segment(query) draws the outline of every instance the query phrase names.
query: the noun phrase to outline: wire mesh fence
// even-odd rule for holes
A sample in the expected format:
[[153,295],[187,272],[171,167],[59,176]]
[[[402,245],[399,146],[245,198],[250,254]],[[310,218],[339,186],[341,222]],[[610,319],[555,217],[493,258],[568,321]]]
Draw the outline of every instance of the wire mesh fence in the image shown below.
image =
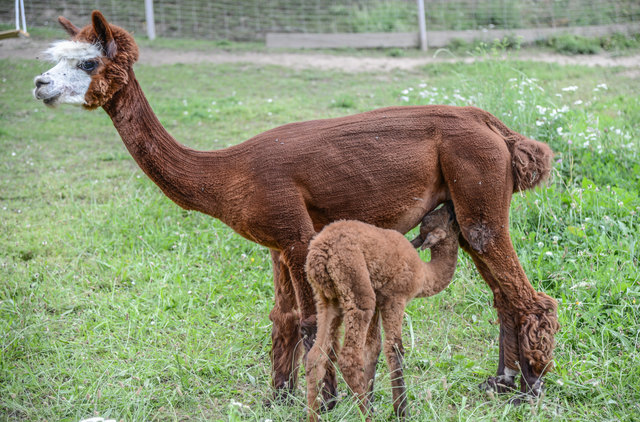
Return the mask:
[[[268,32],[315,33],[417,32],[418,18],[416,0],[408,0],[186,0],[177,2],[154,0],[156,34],[167,37],[243,40],[263,40]],[[585,26],[635,22],[640,21],[640,0],[425,0],[427,30],[508,29]],[[90,12],[99,8],[109,20],[139,34],[146,32],[144,1],[111,0],[28,0],[24,3],[29,27],[52,27],[57,25],[56,16],[63,15],[79,25],[87,23]],[[11,25],[14,19],[13,1],[0,0],[0,24]]]

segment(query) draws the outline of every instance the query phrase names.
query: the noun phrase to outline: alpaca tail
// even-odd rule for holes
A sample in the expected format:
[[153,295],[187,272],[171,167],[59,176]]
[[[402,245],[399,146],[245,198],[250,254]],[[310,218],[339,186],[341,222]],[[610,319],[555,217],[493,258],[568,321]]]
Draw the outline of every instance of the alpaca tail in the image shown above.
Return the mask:
[[507,128],[503,123],[496,119],[487,123],[491,129],[503,137],[511,154],[514,186],[514,192],[522,191],[534,188],[547,179],[550,173],[552,164],[553,152],[549,146],[545,143],[530,139],[522,135]]
[[326,296],[331,296],[332,291],[331,287],[332,285],[327,267],[329,259],[329,253],[321,242],[316,242],[312,241],[307,256],[305,268],[309,283],[312,285],[317,300],[321,291]]

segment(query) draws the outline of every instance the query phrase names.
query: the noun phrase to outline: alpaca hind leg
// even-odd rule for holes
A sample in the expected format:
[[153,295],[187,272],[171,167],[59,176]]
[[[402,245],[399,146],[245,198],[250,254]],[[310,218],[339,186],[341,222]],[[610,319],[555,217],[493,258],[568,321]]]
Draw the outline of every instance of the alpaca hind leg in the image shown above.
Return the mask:
[[[325,365],[325,373],[323,382],[324,386],[322,392],[323,398],[320,410],[321,413],[331,410],[337,405],[337,383],[336,370],[338,366],[338,356],[340,349],[340,328],[342,324],[342,317],[341,313],[339,317],[333,318],[329,332],[331,336],[330,347],[327,351],[328,359]],[[327,383],[332,383],[331,385],[327,386]]]
[[339,366],[344,378],[359,406],[360,410],[365,417],[369,420],[369,404],[367,399],[364,370],[365,372],[364,351],[367,330],[374,312],[373,305],[370,309],[359,309],[355,308],[345,309],[344,314],[344,322],[345,330],[344,341],[338,357]]
[[393,302],[382,305],[380,311],[385,336],[383,347],[390,373],[392,389],[393,404],[395,413],[398,418],[403,419],[408,416],[406,408],[406,388],[404,379],[402,366],[404,357],[404,351],[401,334],[403,317],[405,306],[405,302]]
[[552,355],[555,344],[554,334],[560,329],[557,319],[557,302],[552,298],[541,292],[537,292],[535,304],[527,315],[521,320],[519,337],[520,341],[520,365],[522,373],[521,382],[521,391],[532,397],[539,397],[542,393],[543,382],[541,377],[553,367]]
[[[299,314],[296,309],[296,300],[288,269],[280,260],[279,251],[271,250],[274,277],[275,303],[274,307],[268,316],[273,323],[272,330],[272,348],[271,352],[272,372],[272,384],[274,391],[273,401],[286,401],[292,398],[297,382],[299,363],[303,348],[300,341]],[[267,406],[271,404],[271,399],[264,402]]]
[[365,356],[364,354],[365,370],[365,384],[368,390],[367,395],[368,402],[371,403],[373,399],[374,383],[377,364],[382,349],[380,319],[380,312],[377,307],[369,326],[365,343]]
[[504,299],[497,283],[488,269],[478,256],[476,251],[473,250],[462,236],[460,236],[460,245],[471,257],[476,265],[480,274],[485,280],[494,294],[494,305],[497,310],[500,324],[499,343],[499,359],[497,373],[495,377],[490,377],[485,381],[479,385],[480,389],[489,393],[496,393],[500,394],[514,391],[518,388],[515,383],[515,377],[518,373],[519,350],[518,345],[518,337],[513,312],[508,308],[508,304]]
[[[447,144],[442,152],[441,166],[451,194],[462,235],[492,275],[494,294],[497,287],[512,312],[517,327],[519,352],[534,362],[532,366],[534,371],[549,363],[552,358],[552,349],[553,335],[536,339],[534,319],[543,318],[536,305],[536,293],[526,276],[511,242],[509,231],[509,207],[514,187],[511,166],[511,156],[503,140],[492,133],[478,132],[471,142],[464,142]],[[552,318],[558,319],[556,315],[548,315]]]
[[[504,327],[502,339],[503,352],[518,350],[518,359],[522,369],[523,357],[531,364],[535,377],[540,378],[543,374],[543,369],[551,364],[554,344],[554,335],[557,330],[557,314],[554,299],[540,305],[537,299],[538,295],[529,282],[519,262],[510,240],[508,230],[508,221],[496,219],[489,221],[488,231],[492,237],[486,242],[484,251],[478,253],[479,258],[489,270],[491,283],[495,283],[500,294],[493,294],[503,303],[497,305],[508,312],[500,312],[501,323]],[[463,235],[470,236],[474,227],[461,225]],[[507,369],[512,358],[506,354],[502,356]],[[521,388],[522,393],[529,393],[529,389]],[[457,211],[462,207],[455,206]],[[469,224],[469,219],[463,221]]]
[[307,373],[306,377],[307,385],[307,397],[309,410],[309,420],[313,421],[317,420],[317,416],[321,406],[318,396],[326,374],[327,367],[331,365],[329,361],[334,353],[332,349],[332,343],[333,339],[336,335],[333,330],[339,328],[341,318],[338,307],[334,304],[328,303],[325,298],[324,303],[318,303],[318,331],[316,341],[307,355],[306,367]]

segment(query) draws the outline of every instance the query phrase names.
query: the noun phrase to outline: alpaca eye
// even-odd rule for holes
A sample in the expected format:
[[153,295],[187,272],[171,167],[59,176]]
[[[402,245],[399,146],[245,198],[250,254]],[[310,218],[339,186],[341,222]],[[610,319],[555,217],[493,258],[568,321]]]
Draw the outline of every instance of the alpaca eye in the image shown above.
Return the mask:
[[78,64],[78,66],[79,68],[85,71],[90,71],[94,70],[97,64],[95,61],[83,61]]

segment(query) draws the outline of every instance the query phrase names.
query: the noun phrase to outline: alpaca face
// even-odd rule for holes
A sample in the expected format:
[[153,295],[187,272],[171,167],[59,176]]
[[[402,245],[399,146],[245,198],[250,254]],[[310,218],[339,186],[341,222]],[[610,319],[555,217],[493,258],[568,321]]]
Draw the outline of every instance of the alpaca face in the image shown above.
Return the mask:
[[92,80],[92,76],[100,66],[103,55],[99,46],[87,42],[77,41],[59,41],[51,46],[45,53],[51,60],[57,63],[54,67],[36,77],[34,81],[36,87],[33,92],[35,98],[43,101],[46,106],[53,107],[62,104],[86,105],[85,97]]

